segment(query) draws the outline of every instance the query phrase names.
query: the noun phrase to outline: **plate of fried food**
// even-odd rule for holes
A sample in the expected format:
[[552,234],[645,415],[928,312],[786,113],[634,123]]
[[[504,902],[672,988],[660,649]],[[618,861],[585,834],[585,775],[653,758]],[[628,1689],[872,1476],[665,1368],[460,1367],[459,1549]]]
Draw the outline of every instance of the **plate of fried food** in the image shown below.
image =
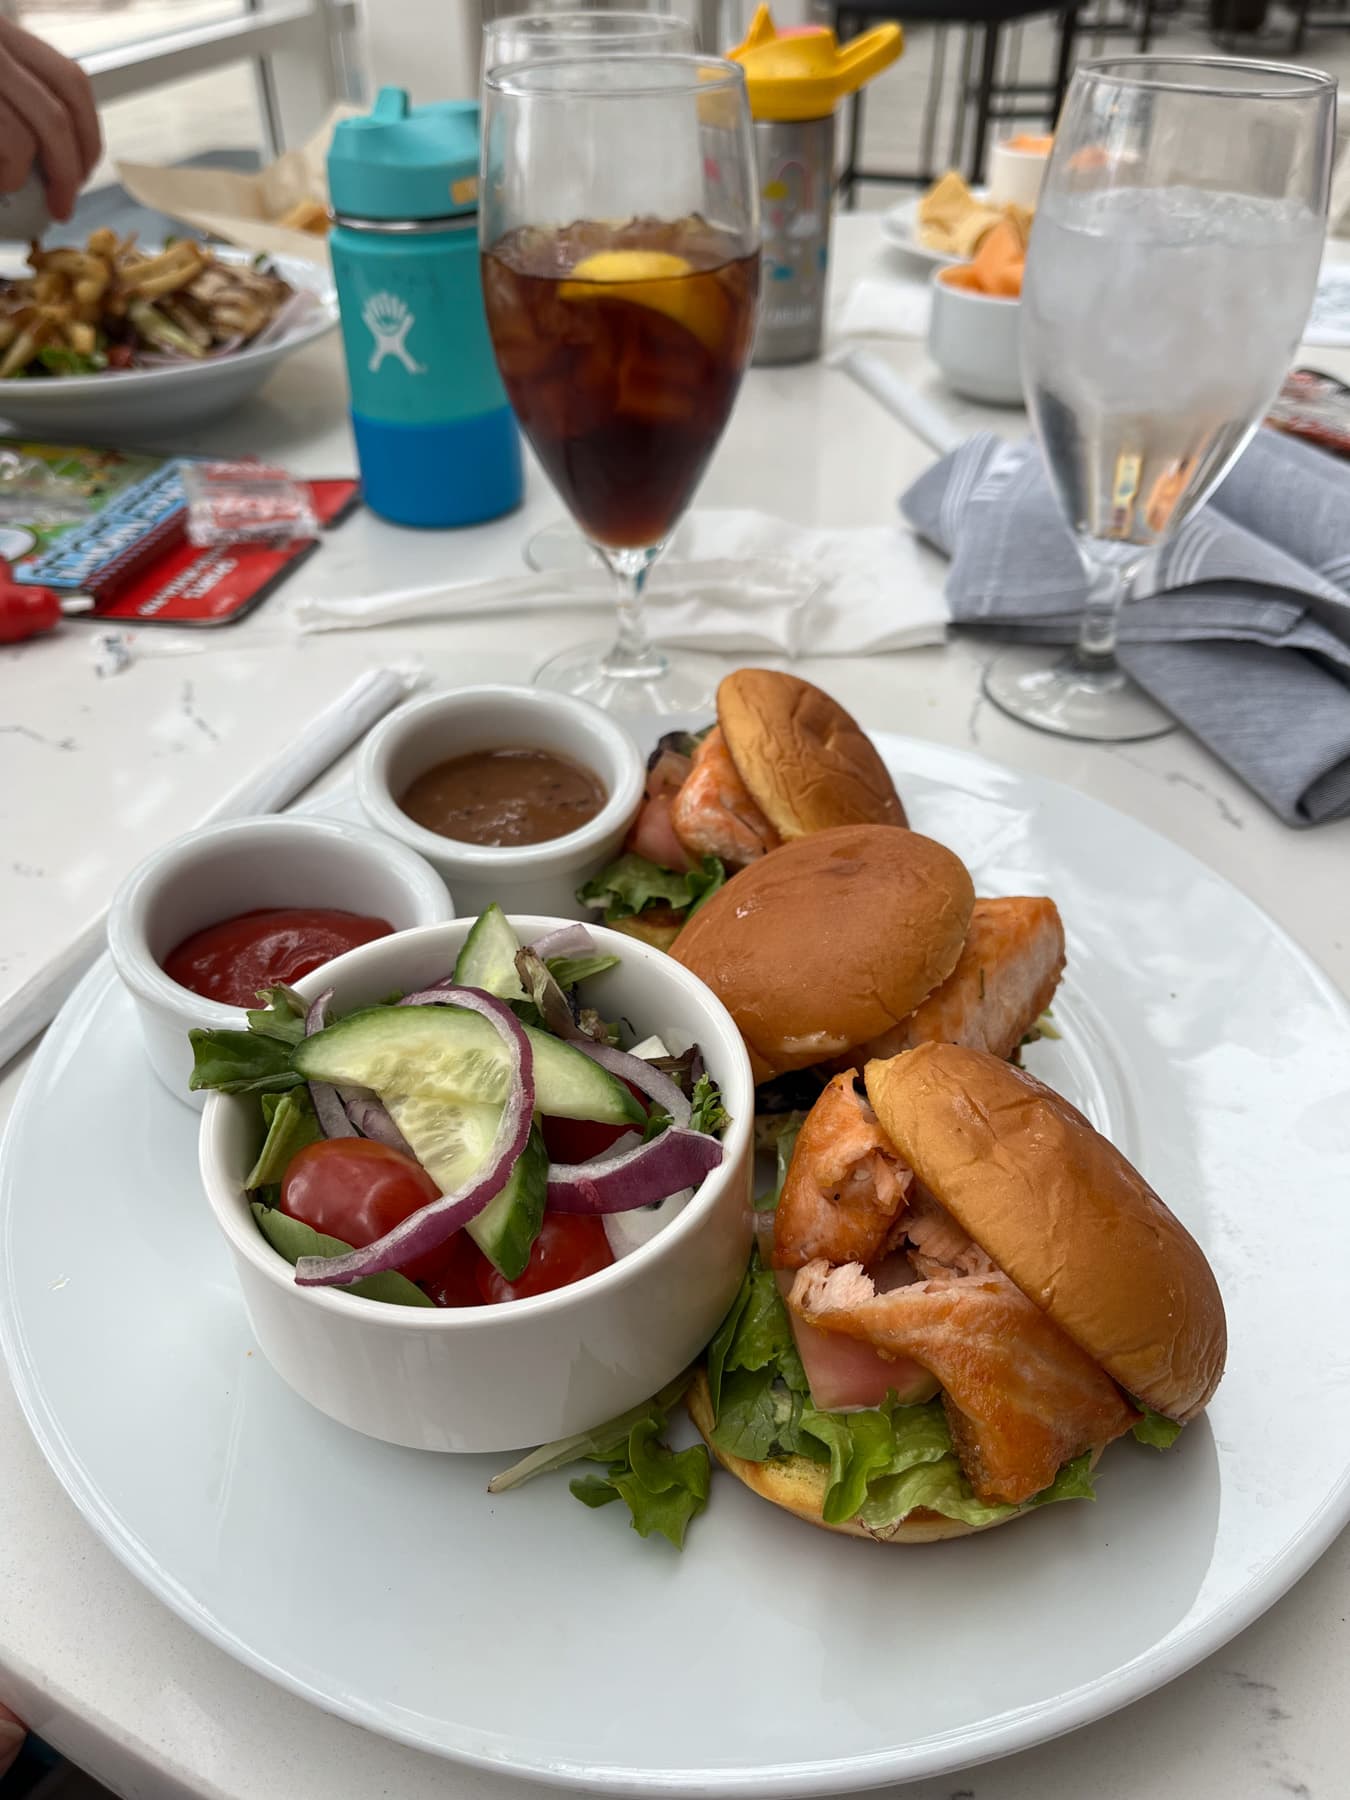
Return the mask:
[[286,355],[332,329],[338,319],[335,289],[326,269],[287,257],[259,259],[183,237],[152,249],[104,228],[92,232],[83,246],[31,247],[25,269],[0,277],[0,421],[21,432],[118,437],[133,418],[139,436],[202,424],[230,410],[251,394]]
[[908,199],[885,213],[880,221],[886,241],[909,254],[937,266],[971,262],[990,233],[1008,218],[1025,234],[1029,229],[1033,209],[999,195],[994,188],[972,187],[957,173],[949,170],[923,195]]

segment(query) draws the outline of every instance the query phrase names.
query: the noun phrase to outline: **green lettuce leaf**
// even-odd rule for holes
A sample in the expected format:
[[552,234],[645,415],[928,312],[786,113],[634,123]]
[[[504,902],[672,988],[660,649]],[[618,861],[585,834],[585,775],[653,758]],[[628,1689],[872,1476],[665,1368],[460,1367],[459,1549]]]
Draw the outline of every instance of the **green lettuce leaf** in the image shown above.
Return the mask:
[[952,1455],[951,1439],[940,1399],[916,1406],[899,1406],[892,1396],[882,1407],[849,1414],[820,1413],[809,1407],[802,1414],[801,1431],[823,1444],[830,1457],[830,1483],[823,1506],[823,1515],[828,1523],[840,1523],[857,1515],[870,1495],[873,1483],[903,1474],[914,1467],[933,1463]]
[[774,1145],[776,1160],[776,1177],[774,1187],[754,1199],[753,1206],[756,1211],[776,1211],[783,1189],[795,1144],[805,1118],[805,1114],[793,1113],[785,1116],[781,1129],[775,1134]]
[[723,1103],[720,1091],[709,1075],[705,1072],[698,1077],[693,1089],[690,1125],[693,1130],[718,1137],[730,1122],[730,1116]]
[[261,991],[267,1001],[265,1008],[250,1010],[246,1015],[250,1032],[276,1039],[291,1046],[297,1045],[305,1036],[305,1020],[308,1009],[305,1002],[291,989],[281,984]]
[[[270,1245],[293,1266],[302,1255],[335,1256],[344,1253],[352,1247],[339,1240],[317,1232],[303,1222],[254,1201],[250,1206],[260,1230]],[[363,1278],[344,1287],[341,1291],[388,1303],[426,1307],[434,1304],[428,1295],[408,1279],[394,1271],[387,1271]]]
[[507,1491],[541,1475],[553,1472],[584,1459],[610,1463],[626,1448],[633,1426],[650,1417],[664,1423],[670,1409],[681,1399],[691,1380],[691,1371],[685,1371],[652,1397],[615,1418],[588,1430],[537,1448],[489,1482],[487,1491],[493,1494]]
[[597,1509],[620,1499],[619,1491],[607,1477],[585,1476],[569,1481],[569,1490],[573,1496],[592,1509]]
[[725,866],[715,857],[705,857],[698,868],[684,872],[663,869],[642,856],[627,851],[576,891],[579,904],[605,908],[605,922],[612,924],[641,912],[647,905],[655,903],[691,913],[726,881]]
[[1133,1425],[1132,1434],[1137,1441],[1160,1450],[1169,1449],[1184,1428],[1181,1424],[1157,1412],[1137,1400],[1133,1403],[1139,1407],[1142,1415]]
[[595,954],[581,957],[555,957],[547,960],[547,968],[562,989],[569,991],[580,982],[619,964],[619,956],[604,954]]
[[244,1188],[250,1192],[280,1183],[293,1157],[309,1144],[320,1140],[323,1135],[306,1088],[298,1088],[282,1094],[265,1093],[260,1098],[267,1134],[257,1160],[244,1181]]
[[290,1068],[290,1045],[275,1038],[251,1031],[193,1029],[188,1035],[194,1051],[194,1066],[188,1085],[191,1090],[211,1089],[233,1094],[289,1090],[303,1084],[303,1077]]

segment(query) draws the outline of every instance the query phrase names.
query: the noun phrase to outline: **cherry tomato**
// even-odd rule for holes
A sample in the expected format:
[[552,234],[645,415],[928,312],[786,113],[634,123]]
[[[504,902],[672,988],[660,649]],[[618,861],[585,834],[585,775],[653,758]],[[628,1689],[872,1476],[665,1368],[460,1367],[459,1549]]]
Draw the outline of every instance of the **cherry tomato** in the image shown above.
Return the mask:
[[[588,1121],[542,1118],[540,1122],[545,1144],[551,1161],[559,1163],[575,1163],[587,1161],[602,1155],[622,1136],[635,1128],[631,1125],[609,1126]],[[624,1084],[645,1109],[650,1104],[645,1095],[631,1083]]]
[[446,1258],[434,1274],[423,1279],[421,1285],[436,1305],[446,1307],[478,1306],[484,1303],[478,1283],[480,1265],[488,1269],[492,1267],[467,1232],[460,1230],[438,1254]]
[[[335,1138],[307,1146],[291,1160],[283,1180],[280,1210],[321,1232],[360,1249],[380,1238],[408,1216],[439,1196],[439,1188],[418,1163],[400,1152],[370,1139]],[[398,1271],[416,1282],[437,1273],[448,1257],[445,1244],[400,1266]]]
[[514,1300],[562,1288],[611,1264],[614,1260],[600,1217],[549,1213],[545,1217],[526,1267],[519,1279],[509,1283],[484,1256],[476,1268],[477,1285],[482,1301],[492,1303]]

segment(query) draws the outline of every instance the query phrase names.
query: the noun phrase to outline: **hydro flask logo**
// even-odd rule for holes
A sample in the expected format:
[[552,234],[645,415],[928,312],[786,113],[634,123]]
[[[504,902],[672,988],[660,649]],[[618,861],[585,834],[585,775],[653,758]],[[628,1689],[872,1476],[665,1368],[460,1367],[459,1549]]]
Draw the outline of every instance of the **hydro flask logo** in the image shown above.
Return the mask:
[[370,372],[376,372],[388,356],[394,357],[410,374],[417,375],[425,372],[424,367],[413,358],[405,341],[415,321],[415,316],[400,297],[386,290],[368,297],[362,312],[363,320],[371,332],[374,342],[368,366]]

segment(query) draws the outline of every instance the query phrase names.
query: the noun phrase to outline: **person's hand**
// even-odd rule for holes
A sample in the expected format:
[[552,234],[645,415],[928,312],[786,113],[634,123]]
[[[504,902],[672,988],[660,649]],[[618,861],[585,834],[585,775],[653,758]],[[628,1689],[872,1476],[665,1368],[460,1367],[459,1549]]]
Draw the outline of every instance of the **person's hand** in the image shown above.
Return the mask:
[[7,1707],[0,1703],[0,1780],[4,1777],[19,1755],[27,1735],[25,1727]]
[[58,220],[68,219],[79,191],[100,157],[101,141],[97,113],[89,82],[79,65],[4,18],[0,18],[0,193],[12,193],[21,187],[36,163],[42,177],[51,214]]

